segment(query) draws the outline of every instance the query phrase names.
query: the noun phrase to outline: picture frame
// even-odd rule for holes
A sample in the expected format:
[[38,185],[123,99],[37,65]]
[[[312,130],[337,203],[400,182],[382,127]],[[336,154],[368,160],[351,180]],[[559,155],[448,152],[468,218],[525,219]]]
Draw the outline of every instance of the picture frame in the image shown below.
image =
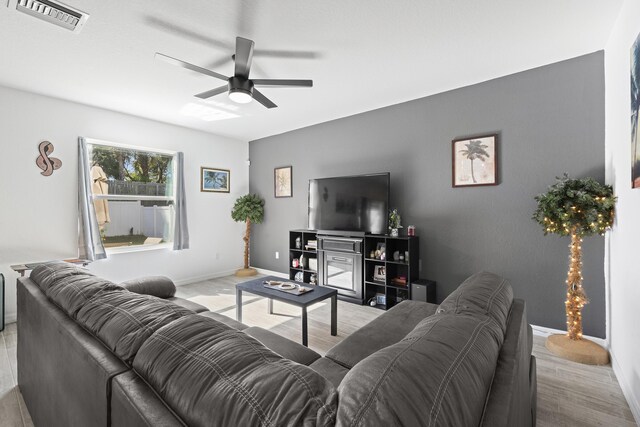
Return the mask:
[[376,259],[385,260],[386,258],[386,246],[384,242],[378,242],[376,246],[375,257]]
[[374,272],[373,277],[374,281],[379,281],[384,282],[386,279],[386,266],[382,265],[378,265],[374,266]]
[[230,170],[217,168],[201,167],[200,180],[201,188],[201,192],[230,193]]
[[292,166],[286,166],[274,168],[274,197],[279,198],[284,198],[293,197],[292,182]]
[[498,184],[498,161],[497,156],[498,134],[486,134],[477,136],[454,139],[452,142],[452,187],[494,186]]

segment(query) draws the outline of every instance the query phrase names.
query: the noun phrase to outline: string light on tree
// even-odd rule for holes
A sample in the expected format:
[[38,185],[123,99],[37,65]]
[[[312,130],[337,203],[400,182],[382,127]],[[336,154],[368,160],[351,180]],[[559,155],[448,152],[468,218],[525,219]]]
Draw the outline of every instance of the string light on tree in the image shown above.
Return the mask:
[[583,340],[582,317],[582,310],[588,302],[583,286],[582,265],[582,247],[583,237],[596,234],[603,235],[613,224],[616,198],[613,194],[613,188],[608,185],[604,185],[591,178],[570,179],[566,173],[563,177],[557,178],[557,182],[549,187],[547,192],[534,198],[539,203],[532,218],[542,226],[545,235],[550,233],[571,237],[569,248],[569,266],[566,283],[567,290],[565,306],[567,322],[567,338],[572,341],[579,341]]

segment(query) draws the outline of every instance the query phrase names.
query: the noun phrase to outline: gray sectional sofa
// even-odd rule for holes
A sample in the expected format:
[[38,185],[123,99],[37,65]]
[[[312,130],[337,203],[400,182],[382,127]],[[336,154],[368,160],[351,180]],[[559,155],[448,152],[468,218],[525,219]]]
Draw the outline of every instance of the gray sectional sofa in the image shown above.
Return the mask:
[[18,279],[18,383],[36,426],[334,426],[535,426],[536,377],[535,360],[531,354],[532,338],[523,300],[514,299],[509,284],[498,276],[483,272],[470,277],[439,306],[406,300],[348,337],[322,357],[310,349],[258,327],[250,327],[191,302],[174,297],[175,287],[167,278],[150,278],[116,285],[70,264],[53,263],[35,268],[30,277]]

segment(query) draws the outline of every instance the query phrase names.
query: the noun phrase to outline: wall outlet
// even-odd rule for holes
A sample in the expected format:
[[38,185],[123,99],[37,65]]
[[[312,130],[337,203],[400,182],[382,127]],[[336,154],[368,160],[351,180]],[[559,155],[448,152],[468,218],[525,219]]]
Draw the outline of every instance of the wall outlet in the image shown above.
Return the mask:
[[279,259],[279,253],[277,250],[275,253],[275,259]]

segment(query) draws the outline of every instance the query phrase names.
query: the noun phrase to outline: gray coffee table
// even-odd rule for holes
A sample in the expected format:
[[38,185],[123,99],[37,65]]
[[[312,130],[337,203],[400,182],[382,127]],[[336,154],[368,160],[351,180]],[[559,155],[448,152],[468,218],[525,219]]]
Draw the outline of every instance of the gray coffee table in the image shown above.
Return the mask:
[[313,287],[313,290],[301,295],[295,295],[273,289],[264,288],[263,282],[271,280],[277,280],[282,281],[284,279],[273,276],[268,276],[237,284],[236,287],[236,313],[238,322],[242,322],[242,291],[268,298],[268,308],[269,314],[273,314],[273,300],[279,301],[294,305],[302,308],[302,344],[308,347],[308,330],[307,307],[320,301],[331,298],[331,336],[337,336],[337,290],[330,288],[305,284],[300,284],[309,287]]

